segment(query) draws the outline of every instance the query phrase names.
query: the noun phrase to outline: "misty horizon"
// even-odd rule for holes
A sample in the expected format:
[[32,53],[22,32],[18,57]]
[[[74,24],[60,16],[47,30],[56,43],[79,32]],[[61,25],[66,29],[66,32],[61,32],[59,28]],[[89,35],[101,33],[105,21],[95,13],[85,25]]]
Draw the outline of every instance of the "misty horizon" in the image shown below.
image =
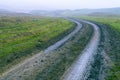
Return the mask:
[[0,11],[4,11],[15,12],[28,13],[32,11],[46,11],[50,12],[55,11],[62,11],[67,10],[65,11],[69,10],[68,11],[81,10],[96,10],[103,9],[107,9],[120,8],[120,7],[110,7],[106,8],[87,8],[75,9],[57,9],[51,10],[43,9],[39,9],[27,10],[14,10],[4,9],[0,8]]
[[101,1],[93,0],[86,0],[82,1],[84,0],[78,0],[80,1],[76,0],[65,0],[67,1],[63,0],[56,0],[58,1],[54,0],[43,0],[45,1],[41,0],[33,0],[35,1],[31,0],[19,0],[21,1],[15,0],[11,0],[13,1],[7,0],[1,0],[0,3],[0,9],[5,9],[11,11],[23,12],[27,12],[33,10],[45,10],[49,11],[58,10],[69,10],[84,9],[96,9],[107,8],[111,8],[120,7],[120,0],[99,0]]

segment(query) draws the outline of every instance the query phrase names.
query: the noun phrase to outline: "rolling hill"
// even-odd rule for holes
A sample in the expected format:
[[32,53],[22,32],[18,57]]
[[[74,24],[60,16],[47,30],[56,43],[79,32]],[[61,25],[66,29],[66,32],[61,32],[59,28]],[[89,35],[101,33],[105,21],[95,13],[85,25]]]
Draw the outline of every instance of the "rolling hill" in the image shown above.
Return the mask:
[[99,13],[100,16],[100,14],[104,15],[102,14],[109,15],[120,15],[120,8],[119,7],[117,8],[110,8],[96,9],[83,9],[69,10],[70,9],[64,10],[56,10],[52,11],[38,10],[33,10],[29,12],[34,15],[38,15],[51,16],[68,16],[81,15],[87,15],[92,14]]

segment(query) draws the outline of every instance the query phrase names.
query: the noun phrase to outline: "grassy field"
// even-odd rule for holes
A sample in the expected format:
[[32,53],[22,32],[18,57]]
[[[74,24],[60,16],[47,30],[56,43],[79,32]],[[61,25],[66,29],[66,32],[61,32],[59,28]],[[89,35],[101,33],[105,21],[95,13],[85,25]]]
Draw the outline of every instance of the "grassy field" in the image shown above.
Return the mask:
[[43,50],[57,41],[62,38],[69,33],[74,29],[74,24],[71,22],[60,18],[56,18],[40,17],[12,17],[8,16],[10,17],[0,17],[0,73],[1,73],[7,69],[12,65],[25,58],[26,56],[31,55],[37,52],[38,51]]
[[91,16],[87,17],[88,16],[84,17],[81,18],[85,19],[90,20],[97,22],[99,22],[107,26],[107,30],[109,34],[109,39],[108,43],[111,44],[107,47],[106,52],[107,54],[110,58],[111,62],[109,62],[110,68],[110,70],[108,74],[109,74],[107,78],[105,79],[108,80],[120,80],[120,17],[89,17]]

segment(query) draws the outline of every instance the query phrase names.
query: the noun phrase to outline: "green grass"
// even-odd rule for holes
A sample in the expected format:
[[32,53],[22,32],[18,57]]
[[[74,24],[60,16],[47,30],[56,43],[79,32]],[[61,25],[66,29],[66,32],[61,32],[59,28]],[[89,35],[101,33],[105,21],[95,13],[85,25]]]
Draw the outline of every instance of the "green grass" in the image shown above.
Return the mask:
[[11,63],[15,61],[17,61],[17,59],[30,55],[36,51],[37,50],[43,50],[54,43],[60,39],[64,36],[71,32],[74,28],[73,23],[69,21],[59,18],[40,17],[12,17],[8,16],[10,17],[0,17],[0,73],[6,69],[5,67]]
[[107,30],[109,33],[109,42],[110,46],[108,46],[108,50],[106,50],[107,55],[110,57],[111,61],[109,64],[110,66],[111,64],[111,68],[109,73],[110,73],[108,77],[107,76],[106,80],[117,80],[115,79],[120,80],[120,74],[119,76],[120,72],[120,17],[94,17],[86,16],[81,18],[85,19],[90,20],[101,23],[107,26]]

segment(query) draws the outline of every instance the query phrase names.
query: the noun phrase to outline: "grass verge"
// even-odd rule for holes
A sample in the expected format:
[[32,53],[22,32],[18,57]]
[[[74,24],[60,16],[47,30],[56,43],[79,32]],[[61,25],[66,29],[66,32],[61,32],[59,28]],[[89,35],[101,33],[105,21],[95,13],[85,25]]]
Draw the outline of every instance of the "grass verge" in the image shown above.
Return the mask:
[[67,20],[59,18],[55,18],[41,17],[32,17],[28,16],[26,17],[12,17],[9,16],[5,17],[0,17],[0,74],[2,73],[9,68],[15,64],[29,56],[30,56],[38,52],[39,51],[44,49],[53,44],[64,37],[66,35],[70,33],[75,28],[74,26],[75,24]]

